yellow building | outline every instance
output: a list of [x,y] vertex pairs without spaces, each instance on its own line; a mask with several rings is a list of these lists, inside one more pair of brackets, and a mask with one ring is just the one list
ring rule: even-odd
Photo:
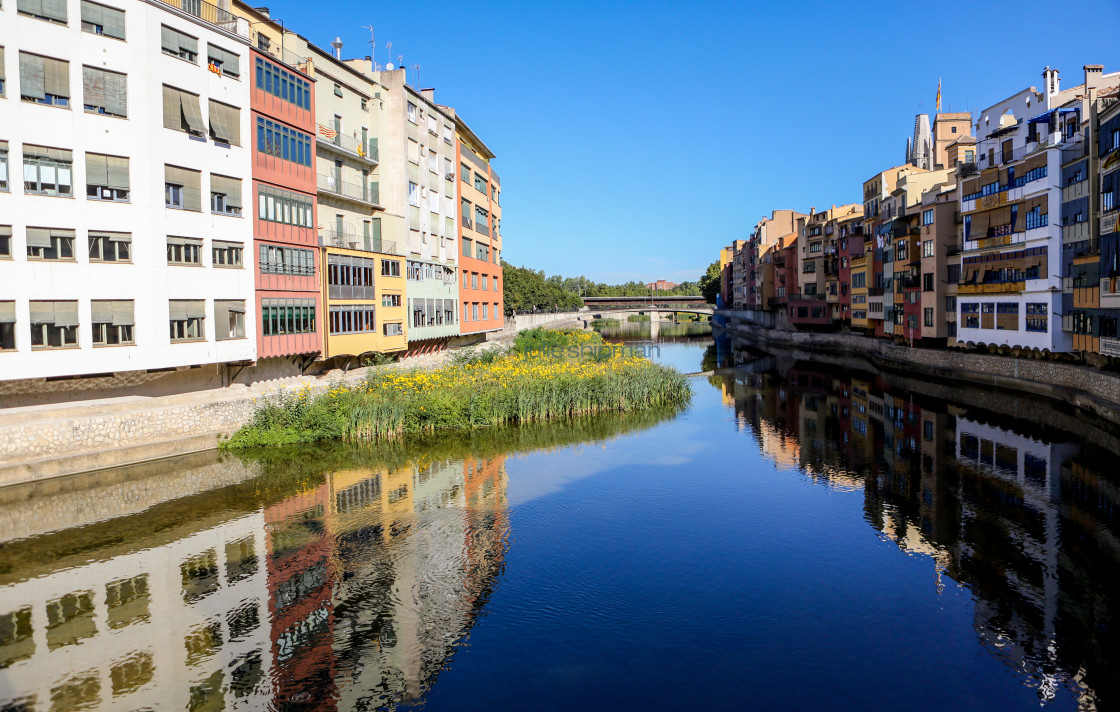
[[321,248],[321,262],[326,277],[323,281],[323,302],[326,306],[326,328],[323,334],[323,359],[375,353],[396,353],[407,349],[404,258],[396,255],[328,246]]

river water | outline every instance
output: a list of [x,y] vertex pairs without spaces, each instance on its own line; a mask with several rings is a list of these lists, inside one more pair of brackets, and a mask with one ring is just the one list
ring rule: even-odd
[[[234,456],[209,453],[0,491],[0,709],[553,710],[588,709],[915,710],[1116,709],[1120,703],[1120,633],[1116,581],[1120,580],[1120,440],[1113,430],[1049,403],[956,384],[913,382],[904,375],[876,375],[837,359],[801,360],[704,337],[695,329],[661,332],[655,357],[693,375],[695,397],[688,410],[433,438],[377,449],[327,445]],[[640,340],[649,327],[626,325],[607,336]]]

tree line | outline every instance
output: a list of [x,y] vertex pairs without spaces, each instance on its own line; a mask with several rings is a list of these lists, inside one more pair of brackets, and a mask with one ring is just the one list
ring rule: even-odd
[[[650,297],[650,289],[643,283],[632,281],[620,284],[610,284],[591,280],[583,276],[573,277],[564,277],[560,275],[546,275],[545,271],[514,266],[503,260],[504,298],[506,315],[516,312],[551,311],[569,311],[578,309],[583,306],[583,297]],[[719,287],[719,272],[718,263],[714,263],[698,281],[684,281],[672,290],[659,290],[656,294],[670,296],[697,296],[703,294],[707,300],[714,303]],[[714,265],[714,290],[710,289]]]

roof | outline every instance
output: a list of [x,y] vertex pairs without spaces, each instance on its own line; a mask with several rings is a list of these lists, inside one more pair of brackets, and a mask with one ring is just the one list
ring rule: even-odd
[[957,145],[975,145],[977,141],[974,136],[969,135],[965,135],[960,137],[956,140],[949,144],[950,146]]

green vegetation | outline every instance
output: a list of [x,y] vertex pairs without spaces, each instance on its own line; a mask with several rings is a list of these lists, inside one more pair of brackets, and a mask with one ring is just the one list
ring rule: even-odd
[[596,318],[589,322],[591,327],[599,327],[616,326],[620,324],[620,320],[613,318]]
[[[565,277],[558,275],[547,276],[544,271],[515,266],[503,261],[505,313],[556,310],[563,311],[574,310],[583,306],[583,297],[597,297],[620,296],[651,297],[651,290],[646,284],[634,281],[618,284],[596,282],[585,277]],[[682,282],[671,290],[659,290],[656,294],[666,296],[700,296],[702,282]],[[715,292],[719,290],[718,266],[717,262],[716,271]],[[714,291],[708,301],[715,301]]]
[[720,264],[718,260],[712,262],[708,267],[705,273],[700,279],[698,284],[700,292],[708,303],[715,304],[721,285],[721,279]]
[[651,320],[649,315],[638,315],[634,314],[629,316],[627,320],[630,322],[650,322]]
[[259,400],[252,420],[222,445],[227,448],[271,446],[339,439],[378,441],[419,433],[468,430],[602,413],[623,413],[653,408],[680,407],[692,397],[688,381],[678,372],[626,352],[625,347],[607,345],[598,334],[584,331],[555,331],[538,329],[520,333],[512,350],[430,371],[369,371],[364,382],[354,385],[333,384],[326,392],[286,392]]

